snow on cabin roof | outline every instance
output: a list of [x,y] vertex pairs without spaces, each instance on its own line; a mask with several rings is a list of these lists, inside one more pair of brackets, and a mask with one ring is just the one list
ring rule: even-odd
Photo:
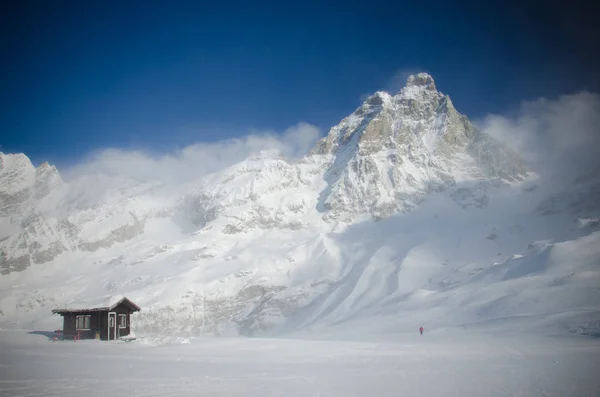
[[51,310],[53,313],[76,312],[105,311],[111,310],[120,304],[125,300],[135,311],[139,311],[142,309],[123,295],[116,295],[112,296],[106,296],[95,299],[91,299],[73,300],[68,302],[63,307]]

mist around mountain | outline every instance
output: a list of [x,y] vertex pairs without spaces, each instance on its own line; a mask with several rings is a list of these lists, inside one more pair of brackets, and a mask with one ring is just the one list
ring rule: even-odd
[[67,172],[69,179],[47,162],[35,168],[25,154],[0,154],[0,328],[54,328],[61,320],[51,314],[52,307],[92,296],[124,294],[144,308],[135,318],[135,333],[192,335],[306,335],[357,338],[413,332],[422,324],[428,329],[471,329],[507,332],[524,329],[539,333],[599,335],[600,325],[600,163],[595,155],[600,102],[596,95],[585,93],[524,104],[518,117],[491,116],[473,123],[455,108],[449,96],[440,92],[428,73],[412,75],[399,93],[377,92],[321,138],[312,126],[300,124],[280,136],[264,136],[187,148],[177,154],[160,157],[110,150]]

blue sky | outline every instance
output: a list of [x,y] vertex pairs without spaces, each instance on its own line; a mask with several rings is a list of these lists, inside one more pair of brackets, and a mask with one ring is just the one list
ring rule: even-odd
[[408,72],[425,71],[432,74],[440,90],[450,95],[458,109],[472,118],[513,111],[522,101],[542,96],[553,97],[583,90],[598,91],[598,34],[590,25],[591,12],[574,6],[565,8],[548,1],[543,9],[527,2],[488,4],[410,1],[280,2],[102,1],[23,1],[3,2],[0,14],[2,61],[0,121],[2,150],[6,152],[26,152],[35,162],[74,163],[92,150],[109,147],[165,152],[191,144],[246,135],[251,130],[281,131],[302,121],[319,127],[323,133],[356,108],[364,95],[380,89],[397,91]]

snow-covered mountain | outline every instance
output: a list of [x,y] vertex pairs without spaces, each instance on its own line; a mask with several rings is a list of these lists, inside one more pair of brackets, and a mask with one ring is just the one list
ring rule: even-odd
[[490,137],[477,131],[467,117],[457,112],[448,96],[437,91],[433,79],[428,74],[423,73],[409,77],[406,85],[395,97],[381,91],[368,98],[362,106],[332,129],[326,137],[318,143],[312,154],[326,156],[329,161],[325,178],[329,186],[321,195],[322,207],[349,221],[355,216],[367,212],[378,218],[384,217],[413,208],[425,199],[431,192],[442,191],[463,181],[474,180],[492,180],[500,182],[522,181],[527,173],[527,168],[517,154]]
[[[136,319],[136,331],[150,332],[169,330],[182,334],[254,334],[262,332],[297,332],[320,327],[336,328],[364,319],[377,328],[391,332],[426,321],[430,326],[443,327],[513,316],[557,315],[570,319],[565,324],[572,329],[578,316],[600,319],[600,296],[592,285],[600,285],[598,209],[592,193],[600,184],[587,180],[576,199],[564,192],[554,192],[512,150],[477,129],[455,109],[449,97],[438,91],[431,76],[424,73],[410,76],[405,87],[395,95],[379,91],[338,124],[302,159],[292,163],[275,151],[263,151],[225,169],[188,184],[177,186],[90,174],[64,183],[55,167],[45,164],[36,169],[24,154],[0,154],[0,327],[50,327],[59,321],[51,316],[51,307],[86,297],[123,293],[144,308]],[[566,209],[580,208],[576,214]]]

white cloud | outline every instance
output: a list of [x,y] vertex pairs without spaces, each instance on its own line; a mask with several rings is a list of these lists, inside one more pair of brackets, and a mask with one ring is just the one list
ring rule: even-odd
[[543,98],[522,103],[518,112],[514,117],[491,115],[476,123],[480,129],[498,139],[519,152],[540,175],[548,177],[562,178],[566,180],[600,170],[600,157],[597,152],[600,147],[600,95],[587,92],[571,95],[565,95],[555,100]]
[[315,143],[320,137],[320,132],[316,127],[305,123],[299,123],[278,134],[272,131],[262,132],[254,131],[243,137],[211,142],[193,144],[182,149],[170,153],[152,154],[145,151],[132,151],[112,148],[96,151],[83,163],[76,166],[65,172],[67,179],[73,179],[85,175],[95,175],[122,176],[141,181],[160,181],[166,183],[181,183],[197,179],[243,160],[253,154],[266,149],[278,149],[284,157],[292,161],[304,155]]

